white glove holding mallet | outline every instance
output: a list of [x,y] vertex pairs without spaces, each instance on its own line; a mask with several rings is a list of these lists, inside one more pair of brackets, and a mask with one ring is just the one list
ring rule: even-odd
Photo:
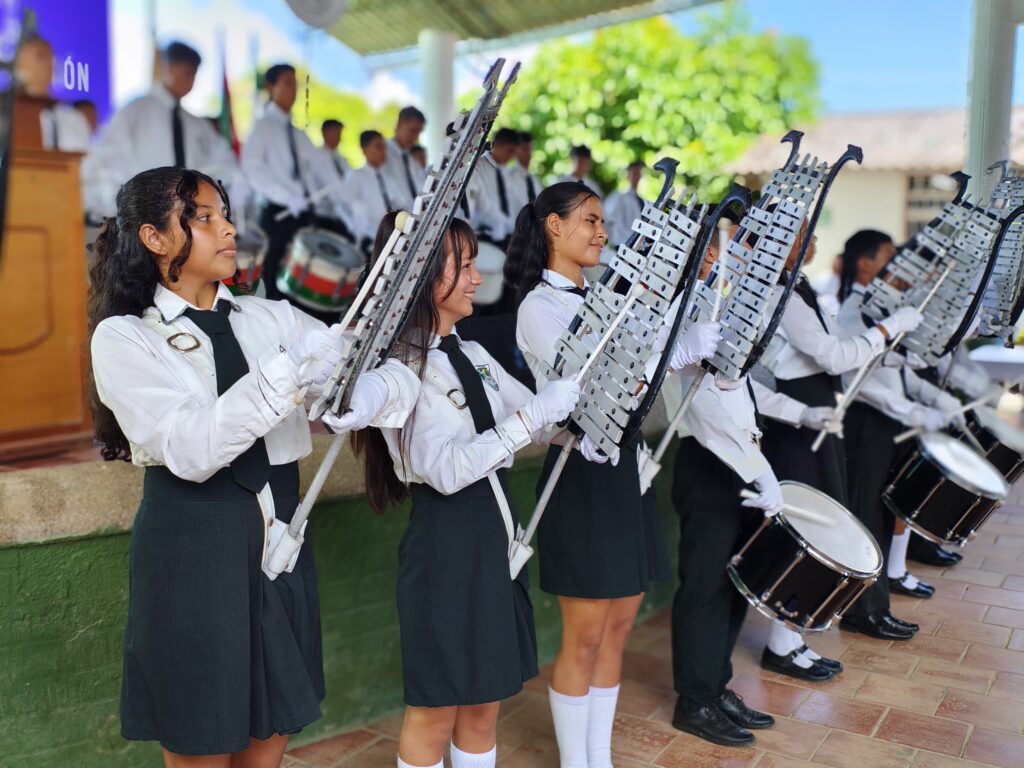
[[341,361],[342,355],[342,343],[341,334],[336,330],[325,328],[310,330],[298,326],[289,335],[287,341],[287,353],[293,364],[292,379],[297,386],[323,386]]
[[836,413],[835,409],[831,407],[807,407],[801,416],[800,425],[817,431],[823,429],[829,429],[829,424],[835,421]]
[[[577,443],[577,448],[586,460],[593,463],[602,464],[607,462],[609,458],[597,445],[589,435],[584,434],[582,438]],[[617,464],[617,456],[616,460],[612,462],[613,466]]]
[[884,327],[890,339],[901,333],[909,333],[915,330],[919,325],[923,319],[921,314],[915,307],[902,307],[889,317],[878,324]]
[[359,376],[354,385],[348,411],[341,416],[328,411],[322,418],[323,423],[335,434],[343,434],[349,431],[356,431],[366,428],[386,406],[389,398],[389,389],[386,381],[379,373],[368,371]]
[[580,387],[573,378],[554,380],[548,383],[529,401],[519,410],[526,420],[528,429],[532,433],[548,425],[559,423],[570,415],[578,402],[580,395]]
[[679,370],[713,356],[722,338],[720,322],[699,322],[690,327],[677,341],[670,360],[670,369]]
[[741,504],[746,507],[763,509],[765,517],[772,517],[783,511],[783,500],[781,488],[773,472],[769,471],[754,479],[754,484],[759,494],[755,498],[743,500]]

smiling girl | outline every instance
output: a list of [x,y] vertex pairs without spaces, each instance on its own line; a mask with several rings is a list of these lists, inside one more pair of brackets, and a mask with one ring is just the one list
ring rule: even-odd
[[[179,168],[157,168],[135,176],[118,191],[116,218],[108,220],[97,241],[89,304],[96,436],[106,460],[124,459],[145,467],[143,498],[134,521],[129,558],[128,601],[121,708],[122,735],[127,739],[160,741],[166,766],[196,768],[268,768],[279,765],[289,736],[319,718],[324,689],[316,573],[309,531],[293,569],[270,582],[261,571],[269,515],[288,521],[298,504],[298,459],[311,451],[309,428],[302,405],[304,396],[317,394],[340,359],[340,334],[283,302],[233,295],[220,281],[235,274],[235,229],[222,188],[204,174]],[[339,431],[378,418],[400,424],[419,389],[416,376],[396,362],[356,381],[353,413],[334,422]]]

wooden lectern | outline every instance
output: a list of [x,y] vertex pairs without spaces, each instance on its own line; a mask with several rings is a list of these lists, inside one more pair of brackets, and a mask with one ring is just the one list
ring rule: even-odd
[[78,154],[42,150],[37,107],[19,100],[16,104],[2,253],[0,257],[0,460],[54,452],[88,437],[92,422],[84,396],[87,286]]

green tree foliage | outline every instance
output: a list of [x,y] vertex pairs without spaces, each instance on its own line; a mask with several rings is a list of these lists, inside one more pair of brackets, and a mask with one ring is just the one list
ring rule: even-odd
[[[679,160],[678,174],[705,199],[714,199],[726,191],[732,178],[723,170],[762,133],[783,135],[789,128],[808,122],[817,110],[817,68],[805,39],[752,30],[748,16],[731,3],[715,14],[703,14],[693,35],[684,35],[664,16],[602,29],[581,42],[562,39],[543,44],[534,59],[523,69],[502,110],[499,124],[533,132],[535,139],[534,168],[546,181],[569,170],[568,152],[573,144],[589,144],[595,160],[594,176],[606,190],[619,186],[627,163],[638,158],[650,165],[665,154]],[[649,176],[642,191],[652,193],[659,183]]]

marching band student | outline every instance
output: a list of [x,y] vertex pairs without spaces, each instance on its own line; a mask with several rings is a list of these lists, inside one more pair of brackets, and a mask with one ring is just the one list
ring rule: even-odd
[[[310,432],[302,404],[304,394],[317,394],[341,357],[339,335],[285,303],[231,294],[221,281],[235,272],[235,233],[222,189],[206,175],[177,167],[145,171],[127,182],[118,193],[116,218],[108,220],[97,240],[89,309],[94,386],[94,429],[106,460],[124,459],[145,467],[143,498],[133,524],[129,562],[129,590],[121,706],[122,735],[129,740],[159,740],[169,768],[223,768],[240,765],[268,768],[279,765],[289,736],[319,718],[324,689],[316,570],[309,531],[292,570],[271,581],[262,572],[267,526],[273,515],[287,522],[298,505],[298,459],[311,452]],[[420,384],[416,376],[396,360],[357,379],[351,413],[328,421],[337,432],[363,427],[373,419],[380,425],[400,425],[411,410]]]
[[502,127],[493,135],[490,152],[481,154],[474,172],[473,180],[477,190],[476,203],[473,207],[473,226],[480,237],[503,248],[511,235],[519,208],[514,208],[511,195],[512,178],[507,167],[515,154],[519,139],[518,132]]
[[409,207],[420,191],[426,176],[426,170],[412,156],[412,148],[418,144],[419,138],[426,124],[426,116],[418,109],[410,105],[400,110],[393,136],[387,142],[386,173],[390,178],[393,188],[399,197],[394,201],[396,208]]
[[322,123],[321,132],[323,143],[320,151],[330,164],[333,170],[333,180],[344,180],[351,169],[347,161],[339,150],[344,124],[336,119],[327,119]]
[[578,182],[587,186],[600,201],[603,197],[600,186],[588,175],[593,167],[592,153],[589,147],[585,145],[575,145],[570,152],[570,158],[573,163],[573,168],[571,172],[559,178],[558,182]]
[[530,171],[530,165],[532,160],[533,136],[530,132],[520,131],[518,135],[518,140],[515,151],[515,161],[508,169],[508,174],[512,181],[509,191],[512,210],[518,212],[528,203],[532,203],[543,188],[543,184]]
[[[378,512],[411,496],[410,521],[399,546],[398,601],[406,713],[399,740],[398,767],[442,766],[444,748],[450,741],[452,768],[485,768],[495,765],[495,734],[500,702],[518,692],[525,681],[537,674],[536,642],[526,569],[511,579],[508,552],[518,524],[508,502],[505,474],[515,452],[572,412],[580,391],[572,380],[557,381],[536,396],[508,374],[478,343],[461,341],[453,325],[473,313],[472,296],[482,281],[475,267],[476,240],[468,224],[457,218],[444,236],[443,256],[427,269],[426,288],[413,300],[398,354],[424,378],[414,412],[402,429],[371,430],[357,434],[358,448],[365,461],[369,502]],[[377,254],[395,228],[396,213],[384,218],[377,236]]]
[[[806,404],[808,410],[804,423],[793,426],[773,420],[768,423],[762,448],[778,479],[802,482],[823,492],[845,507],[849,505],[847,497],[846,457],[841,436],[830,433],[816,453],[811,447],[820,429],[826,428],[834,414],[837,391],[841,391],[840,374],[856,369],[882,352],[887,340],[896,334],[916,328],[922,317],[912,308],[904,308],[892,317],[861,334],[847,337],[838,336],[834,321],[819,304],[817,295],[804,275],[800,273],[772,344],[773,352],[764,359],[775,380],[776,390]],[[843,668],[839,662],[822,657],[806,645],[801,635],[774,621],[760,665],[771,671],[810,681],[826,681]],[[795,242],[786,265],[787,271],[791,271],[803,240],[801,236]],[[816,237],[812,237],[803,262],[805,266],[812,263],[816,254]]]
[[625,243],[630,235],[633,221],[640,216],[644,206],[644,202],[637,192],[638,185],[642,177],[645,166],[642,161],[634,161],[627,167],[626,176],[629,186],[627,192],[617,191],[610,194],[605,202],[605,207],[608,217],[608,232],[611,245],[616,246]]
[[[617,465],[596,463],[601,456],[584,437],[579,455],[571,454],[538,528],[541,589],[558,596],[563,626],[562,643],[556,658],[549,695],[562,768],[608,768],[611,764],[611,734],[619,689],[623,650],[649,583],[669,577],[669,566],[654,493],[641,496],[636,442],[622,447]],[[578,312],[586,290],[583,268],[596,265],[607,238],[600,199],[588,187],[575,181],[549,186],[519,213],[505,268],[505,280],[518,296],[516,340],[542,392],[546,391],[545,364],[554,364],[556,342]],[[719,337],[715,324],[702,324],[683,336],[672,353],[671,368],[677,369],[703,358],[715,350]],[[537,489],[543,488],[560,448],[550,450]],[[596,343],[593,332],[584,336],[584,343]]]
[[380,222],[386,213],[397,210],[402,204],[404,197],[394,184],[386,169],[388,145],[383,136],[378,131],[368,130],[360,133],[360,146],[366,162],[361,168],[350,171],[348,175],[347,196],[352,202],[354,226],[359,240],[373,242]]
[[173,166],[197,169],[222,182],[229,189],[237,209],[241,210],[243,197],[248,193],[244,177],[229,147],[204,118],[193,115],[181,106],[181,101],[192,89],[202,57],[185,43],[173,42],[161,54],[161,82],[155,85],[150,93],[133,101],[117,112],[105,128],[82,163],[83,204],[87,212],[100,217],[116,215],[115,197],[120,186],[139,172],[156,167]]
[[[948,395],[938,388],[926,383],[907,368],[901,356],[890,353],[868,378],[847,412],[843,427],[847,466],[849,508],[874,536],[883,552],[887,573],[891,557],[890,547],[894,529],[894,516],[884,508],[881,495],[899,451],[892,438],[906,427],[922,427],[928,431],[941,430],[951,421],[945,412]],[[842,335],[862,336],[868,332],[861,311],[865,288],[895,252],[890,236],[874,230],[863,230],[854,234],[845,244],[839,297],[842,305],[836,319]],[[910,640],[918,630],[918,625],[898,619],[890,613],[888,573],[867,589],[841,620],[840,628],[887,640]],[[890,335],[904,328],[889,325],[890,321],[901,322],[899,312],[884,322]],[[940,404],[938,409],[924,403]]]
[[323,144],[319,150],[327,164],[323,173],[324,183],[338,185],[336,192],[320,199],[315,205],[317,224],[336,231],[344,230],[342,234],[354,237],[355,225],[354,205],[349,196],[350,190],[348,184],[351,167],[339,150],[344,124],[336,119],[328,119],[323,122],[321,129]]

